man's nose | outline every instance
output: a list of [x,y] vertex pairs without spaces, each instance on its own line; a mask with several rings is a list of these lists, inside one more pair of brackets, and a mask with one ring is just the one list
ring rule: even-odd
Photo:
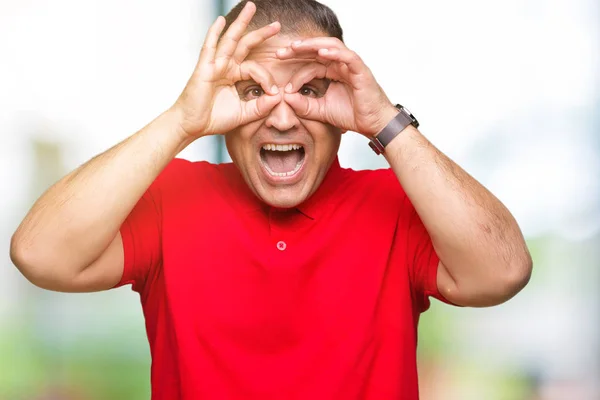
[[299,120],[292,107],[282,99],[271,111],[269,115],[265,121],[266,126],[270,128],[276,129],[281,132],[287,131],[299,126]]

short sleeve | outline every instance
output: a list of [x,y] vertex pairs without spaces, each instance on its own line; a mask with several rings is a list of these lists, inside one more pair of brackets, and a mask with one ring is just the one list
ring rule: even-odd
[[445,303],[449,303],[439,292],[437,284],[437,275],[439,263],[439,258],[434,248],[430,237],[425,227],[412,204],[406,195],[404,195],[401,206],[398,224],[401,232],[405,233],[403,240],[405,240],[406,260],[412,292],[413,298],[419,311],[422,312],[428,309],[430,305],[429,297],[432,296]]
[[125,220],[120,229],[123,243],[124,259],[124,269],[122,278],[116,287],[132,284],[132,290],[141,293],[149,276],[160,264],[162,259],[161,248],[161,218],[160,195],[156,181],[145,193]]

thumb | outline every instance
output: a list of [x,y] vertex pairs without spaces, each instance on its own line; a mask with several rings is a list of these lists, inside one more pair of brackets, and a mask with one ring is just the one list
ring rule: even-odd
[[242,111],[242,120],[241,124],[245,124],[266,117],[271,110],[281,101],[281,94],[277,93],[279,94],[273,95],[269,95],[265,94],[257,99],[241,103],[243,104]]
[[328,122],[323,119],[321,111],[320,99],[308,97],[303,95],[299,93],[285,93],[284,98],[285,102],[289,104],[294,110],[297,115],[302,118],[313,120],[318,120],[324,122]]

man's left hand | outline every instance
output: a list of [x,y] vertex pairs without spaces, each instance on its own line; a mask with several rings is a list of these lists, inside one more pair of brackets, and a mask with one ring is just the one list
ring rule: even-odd
[[[325,122],[346,131],[352,131],[371,137],[380,132],[396,115],[397,111],[375,79],[371,71],[357,54],[349,49],[339,39],[330,37],[317,37],[294,42],[289,47],[277,50],[276,54],[279,59],[304,58],[311,58],[315,61],[306,65],[296,72],[285,90],[285,101],[292,106],[300,117]],[[315,79],[327,79],[331,83],[324,95],[310,91],[310,82]]]

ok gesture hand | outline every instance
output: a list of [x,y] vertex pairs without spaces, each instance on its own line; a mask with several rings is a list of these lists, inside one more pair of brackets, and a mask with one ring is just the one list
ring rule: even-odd
[[[223,134],[239,126],[264,117],[282,99],[272,76],[263,68],[254,62],[245,60],[251,50],[279,32],[281,27],[278,21],[251,32],[245,33],[257,7],[249,1],[237,18],[219,40],[219,37],[225,26],[225,19],[219,16],[209,29],[196,67],[185,88],[173,107],[180,114],[181,126],[185,134],[194,139],[206,135]],[[253,80],[261,86],[265,95],[255,96],[249,101],[244,100],[244,93],[238,93],[234,83],[244,80]]]

